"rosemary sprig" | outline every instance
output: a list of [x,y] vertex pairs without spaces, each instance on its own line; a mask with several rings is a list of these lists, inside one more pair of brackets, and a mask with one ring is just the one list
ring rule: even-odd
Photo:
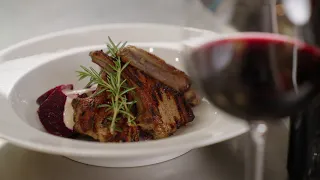
[[[87,68],[82,66],[83,71],[77,71],[79,79],[80,81],[86,78],[90,79],[87,87],[93,84],[97,84],[101,87],[100,91],[95,93],[94,96],[98,95],[106,91],[110,93],[111,104],[102,104],[97,107],[102,108],[106,108],[106,111],[113,111],[113,116],[106,119],[111,120],[110,131],[113,135],[115,131],[122,131],[116,127],[116,123],[121,117],[126,117],[128,125],[131,126],[135,125],[135,116],[131,113],[131,109],[132,105],[136,103],[135,101],[130,101],[126,98],[126,94],[135,89],[134,88],[130,88],[126,86],[126,80],[121,79],[121,74],[125,68],[130,64],[128,62],[122,66],[121,60],[119,56],[117,56],[118,51],[126,45],[126,42],[122,44],[120,41],[117,45],[110,39],[112,38],[108,37],[109,41],[107,44],[108,51],[106,53],[111,56],[114,60],[114,65],[110,65],[114,72],[108,72],[105,68],[98,72],[91,67]],[[107,74],[107,79],[105,80],[101,78],[101,73],[104,72]]]

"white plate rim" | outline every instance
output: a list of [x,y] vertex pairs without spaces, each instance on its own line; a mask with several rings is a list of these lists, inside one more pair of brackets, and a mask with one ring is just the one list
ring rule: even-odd
[[[31,38],[12,45],[4,49],[0,50],[0,57],[4,56],[12,51],[28,45],[34,43],[41,41],[50,39],[55,37],[72,34],[77,33],[93,31],[97,30],[110,29],[122,28],[131,27],[154,27],[156,26],[160,28],[180,28],[181,26],[172,25],[156,23],[112,23],[110,24],[101,24],[89,26],[80,27],[67,29],[59,31],[49,33]],[[213,32],[208,30],[195,28],[191,27],[183,27],[184,29],[196,32],[207,33],[211,34],[215,32]]]

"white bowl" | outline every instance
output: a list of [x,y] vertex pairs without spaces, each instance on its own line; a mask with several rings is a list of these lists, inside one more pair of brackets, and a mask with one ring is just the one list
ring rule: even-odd
[[[245,122],[220,112],[204,100],[201,105],[194,109],[196,119],[185,127],[180,128],[174,135],[165,139],[130,143],[107,143],[89,142],[64,138],[51,135],[45,131],[39,120],[36,112],[37,108],[36,98],[47,90],[57,85],[69,83],[75,84],[77,89],[83,87],[85,82],[78,82],[75,71],[79,69],[80,65],[96,67],[90,60],[88,53],[93,50],[105,48],[104,42],[109,35],[116,41],[122,40],[146,49],[161,57],[171,64],[183,70],[182,63],[180,59],[180,48],[179,44],[181,28],[162,25],[131,24],[127,25],[112,25],[64,31],[28,41],[12,47],[2,52],[2,60],[6,61],[13,58],[32,56],[31,58],[24,58],[3,63],[0,67],[0,82],[5,82],[1,90],[8,98],[9,105],[6,105],[0,97],[1,112],[7,115],[0,119],[0,136],[19,146],[38,151],[66,156],[71,159],[87,164],[108,167],[128,167],[148,165],[165,161],[179,156],[195,148],[205,146],[226,140],[246,132],[248,128]],[[200,35],[209,32],[188,28],[182,30]],[[33,56],[44,52],[48,53],[45,56]],[[167,38],[168,33],[173,38]],[[70,39],[77,42],[69,42]],[[60,51],[56,52],[59,46]]]

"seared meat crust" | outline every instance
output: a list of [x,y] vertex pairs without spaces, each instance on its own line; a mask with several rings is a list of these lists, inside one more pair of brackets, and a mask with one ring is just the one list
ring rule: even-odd
[[130,62],[130,65],[140,70],[146,74],[158,80],[164,84],[174,89],[179,92],[186,92],[189,88],[191,83],[187,75],[183,72],[168,64],[163,60],[159,57],[155,55],[134,46],[128,46],[121,49],[118,54],[123,62]]
[[152,135],[154,139],[158,139],[162,138],[167,137],[175,133],[178,128],[192,121],[194,117],[191,107],[185,102],[183,94],[180,93],[169,87],[131,66],[128,66],[124,72],[127,76],[127,80],[131,86],[136,87],[134,94],[137,102],[137,117],[136,121],[141,130],[147,132]]
[[[142,131],[152,135],[153,139],[157,139],[167,137],[174,133],[179,127],[184,125],[193,120],[194,116],[190,105],[186,103],[183,93],[179,92],[157,80],[149,76],[140,70],[130,65],[122,73],[123,78],[127,80],[129,86],[136,87],[132,95],[137,101],[137,117],[136,122]],[[93,62],[94,62],[103,68],[107,68],[114,63],[111,58],[101,51],[90,52]]]
[[[111,134],[109,129],[111,122],[106,118],[112,115],[112,111],[105,111],[105,108],[99,108],[98,105],[104,104],[109,102],[108,94],[106,92],[96,96],[92,96],[85,98],[77,98],[72,101],[72,105],[74,110],[74,119],[75,123],[74,127],[74,131],[78,132],[78,133],[87,135],[101,142],[128,142],[139,141],[139,130],[137,126],[128,126],[126,119],[122,119],[117,122],[117,126],[121,127],[122,131]],[[97,90],[99,92],[99,86]],[[106,75],[102,74],[104,76]]]

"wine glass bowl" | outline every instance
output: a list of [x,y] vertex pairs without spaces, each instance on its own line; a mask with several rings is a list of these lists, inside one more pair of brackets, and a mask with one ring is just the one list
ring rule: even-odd
[[[238,36],[230,37],[207,43],[193,49],[186,59],[187,69],[193,79],[208,99],[213,104],[228,113],[246,120],[276,120],[290,115],[304,107],[316,96],[320,89],[320,83],[319,79],[320,71],[320,50],[284,36],[265,33],[242,33]],[[292,73],[293,59],[293,49],[295,44],[298,48],[297,81],[299,93],[295,92]]]
[[[263,180],[263,161],[266,137],[267,131],[267,127],[264,121],[278,121],[282,118],[297,112],[308,105],[313,98],[317,95],[320,90],[320,53],[319,49],[309,46],[299,41],[285,36],[268,33],[238,33],[234,35],[222,35],[220,38],[200,37],[192,47],[188,47],[190,42],[186,43],[185,62],[187,70],[196,86],[211,103],[222,110],[234,116],[239,117],[249,122],[250,128],[248,140],[246,163],[246,180]],[[295,63],[297,68],[293,67]]]
[[[320,50],[283,35],[276,35],[279,31],[276,10],[277,0],[253,0],[245,1],[225,0],[221,1],[213,0],[201,0],[202,4],[192,0],[185,0],[189,8],[186,12],[187,26],[205,29],[220,33],[218,38],[205,35],[201,37],[193,37],[188,34],[184,34],[185,58],[186,68],[196,86],[213,105],[230,114],[248,121],[250,128],[248,135],[248,148],[245,160],[246,180],[263,180],[264,151],[266,140],[267,127],[264,121],[278,121],[282,118],[298,112],[307,105],[320,91]],[[295,34],[297,39],[306,34],[308,38],[318,40],[311,32],[317,32],[318,19],[313,17],[314,25],[308,26],[299,35],[298,27]],[[295,11],[289,8],[290,13],[297,15]],[[301,16],[295,16],[289,20],[295,20]],[[313,9],[313,13],[319,11]],[[304,20],[308,19],[307,15]]]

